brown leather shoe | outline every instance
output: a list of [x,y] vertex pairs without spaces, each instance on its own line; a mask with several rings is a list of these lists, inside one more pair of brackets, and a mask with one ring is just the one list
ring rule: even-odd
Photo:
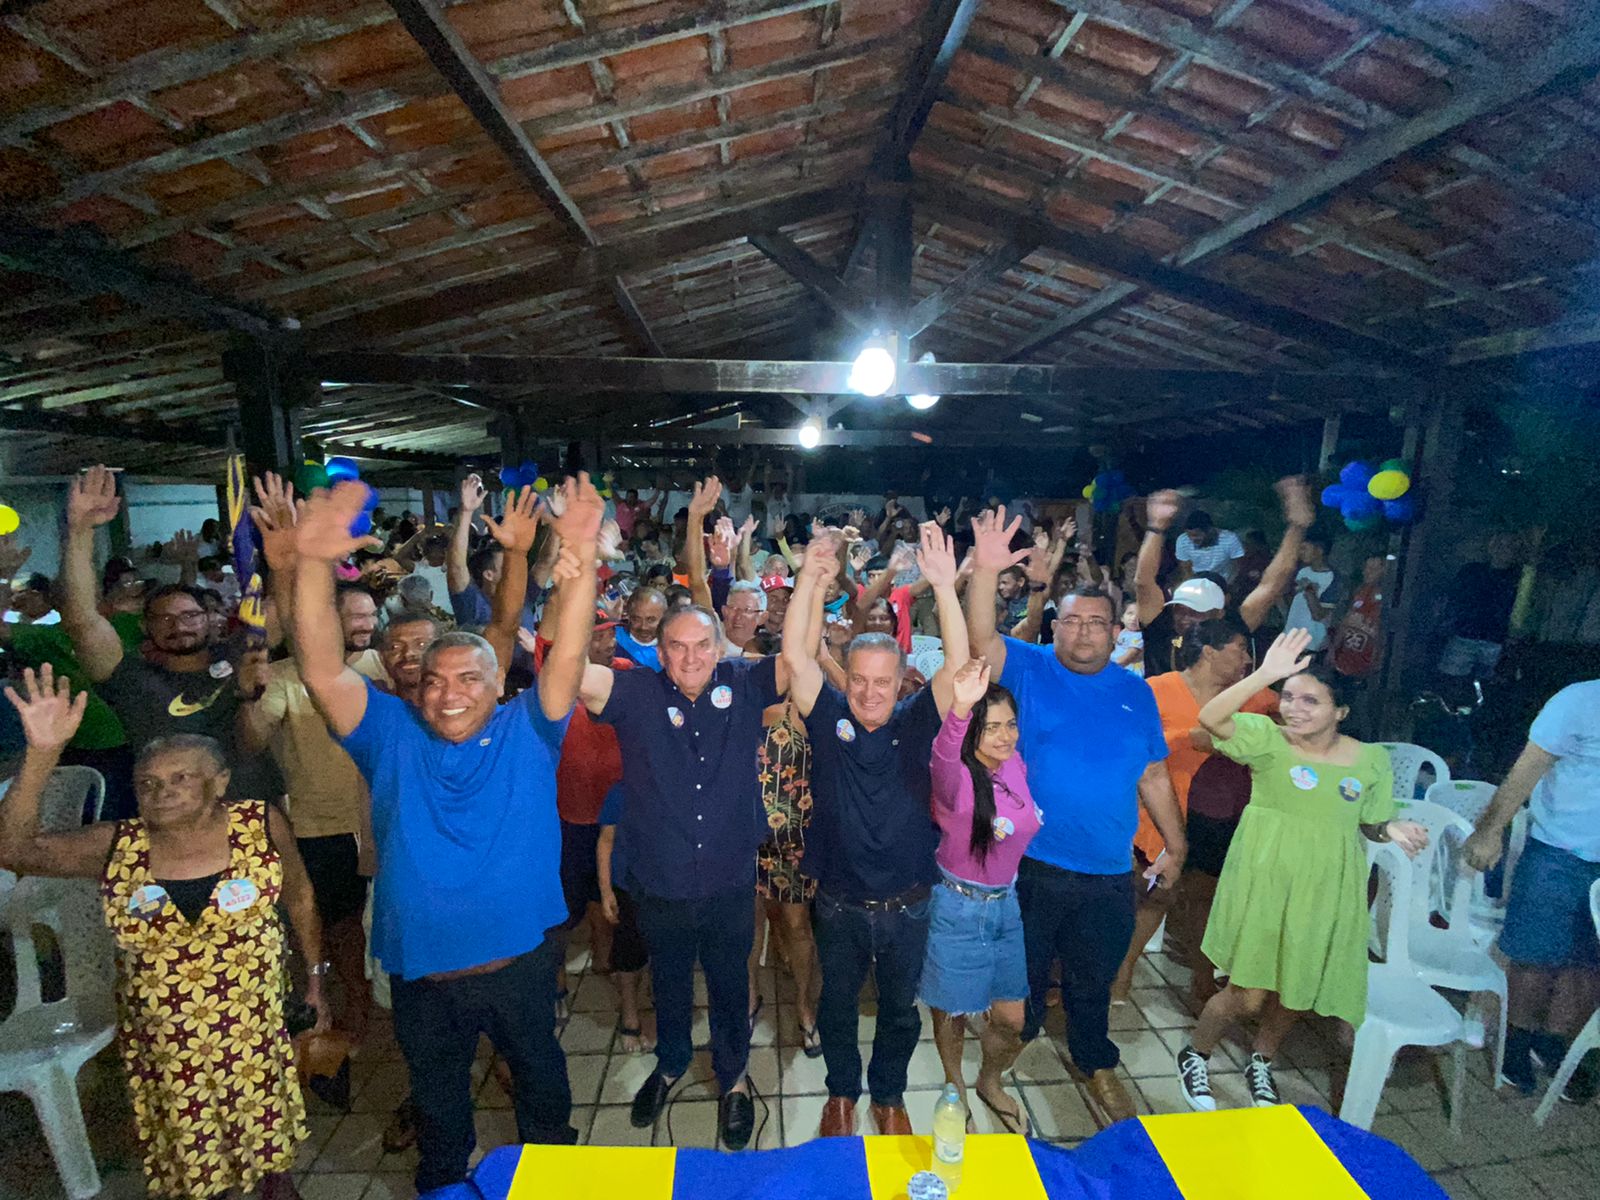
[[819,1136],[824,1137],[833,1137],[854,1136],[856,1132],[856,1108],[854,1102],[844,1097],[830,1096],[824,1107],[821,1118]]
[[1087,1090],[1104,1116],[1106,1125],[1137,1116],[1135,1105],[1114,1069],[1102,1069],[1093,1073],[1087,1081]]
[[875,1126],[880,1134],[888,1136],[911,1135],[913,1132],[907,1111],[903,1105],[888,1106],[872,1104],[870,1110]]

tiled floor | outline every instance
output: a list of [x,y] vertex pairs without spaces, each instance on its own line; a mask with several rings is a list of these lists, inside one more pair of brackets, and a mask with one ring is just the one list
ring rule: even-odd
[[[1429,1055],[1404,1056],[1386,1090],[1374,1130],[1403,1145],[1453,1197],[1477,1200],[1589,1200],[1600,1195],[1600,1105],[1581,1110],[1561,1103],[1543,1131],[1532,1125],[1533,1101],[1491,1092],[1486,1054],[1473,1054],[1461,1137],[1451,1135]],[[631,1128],[626,1105],[654,1059],[614,1052],[615,993],[608,979],[586,973],[587,949],[572,951],[572,1016],[563,1033],[575,1103],[574,1123],[589,1144],[712,1146],[716,1107],[706,1052],[699,1053],[689,1080],[654,1131]],[[383,1021],[355,1069],[352,1111],[343,1115],[311,1099],[311,1134],[300,1155],[298,1185],[305,1200],[410,1200],[414,1152],[385,1155],[380,1132],[406,1089],[406,1076],[388,1022]],[[756,1032],[750,1074],[762,1098],[757,1107],[760,1147],[791,1145],[814,1137],[825,1096],[823,1066],[800,1053],[792,984],[785,973],[764,971],[765,1008]],[[1194,1020],[1185,1003],[1187,970],[1162,954],[1140,963],[1133,1005],[1113,1009],[1113,1035],[1122,1049],[1124,1077],[1142,1113],[1182,1110],[1171,1059]],[[1051,1035],[1028,1046],[1011,1080],[1040,1137],[1070,1145],[1097,1131],[1089,1107],[1064,1063],[1059,1010],[1052,1010]],[[86,1067],[82,1080],[86,1112],[111,1200],[144,1196],[113,1051]],[[0,1200],[57,1200],[62,1194],[26,1100],[13,1095],[0,1097]],[[1276,1077],[1287,1101],[1329,1107],[1330,1067],[1344,1058],[1329,1025],[1298,1028],[1281,1054]],[[479,1146],[483,1149],[515,1141],[514,1121],[485,1045],[476,1068]],[[925,1015],[923,1040],[911,1060],[908,1108],[916,1132],[927,1133],[942,1072]],[[1212,1079],[1223,1105],[1243,1104],[1242,1048],[1232,1043]],[[873,1005],[864,1001],[860,1038],[871,1039]],[[694,1025],[697,1045],[706,1041],[707,1022],[702,1008]],[[968,1039],[969,1081],[977,1071],[977,1044]],[[990,1114],[980,1106],[974,1116],[979,1130],[991,1131]]]

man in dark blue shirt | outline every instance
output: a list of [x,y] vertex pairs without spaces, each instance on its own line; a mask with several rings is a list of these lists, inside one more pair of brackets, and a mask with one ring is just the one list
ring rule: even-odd
[[693,967],[698,957],[705,974],[709,1001],[713,1066],[721,1092],[718,1135],[726,1149],[743,1149],[754,1130],[754,1111],[748,1078],[747,962],[752,948],[756,852],[767,833],[759,787],[757,753],[764,736],[762,713],[788,690],[788,670],[778,658],[721,661],[722,630],[713,612],[692,606],[668,615],[658,631],[662,669],[618,672],[592,664],[585,671],[580,697],[592,715],[616,728],[622,749],[626,803],[619,833],[629,846],[627,888],[637,899],[640,928],[648,946],[658,1020],[657,1067],[633,1099],[632,1123],[641,1128],[652,1126],[692,1059]]
[[[1051,647],[1032,645],[996,633],[995,583],[998,573],[1032,552],[1010,549],[1021,520],[1006,524],[1004,507],[974,520],[974,570],[968,587],[970,643],[1015,696],[1021,743],[1035,802],[1045,816],[1042,830],[1030,843],[1019,869],[1018,897],[1023,919],[1030,994],[1023,1032],[1024,1042],[1038,1036],[1051,961],[1060,958],[1069,1050],[1075,1066],[1088,1077],[1088,1091],[1109,1122],[1134,1116],[1134,1105],[1116,1074],[1120,1054],[1108,1031],[1111,984],[1129,946],[1135,918],[1135,888],[1176,886],[1186,854],[1184,825],[1166,768],[1167,747],[1152,691],[1139,677],[1109,661],[1120,625],[1113,601],[1104,591],[1085,587],[1062,598]],[[1136,882],[1132,870],[1132,843],[1142,803],[1166,843],[1166,854]]]
[[932,820],[930,764],[933,743],[952,701],[954,674],[968,659],[966,631],[955,586],[957,572],[953,548],[936,525],[925,526],[917,562],[936,593],[946,658],[931,684],[899,701],[905,654],[892,634],[866,633],[852,640],[846,653],[847,691],[827,685],[816,657],[825,588],[837,572],[840,549],[836,536],[811,541],[784,621],[783,654],[790,667],[794,701],[806,724],[812,750],[811,785],[813,808],[801,870],[817,880],[816,937],[823,979],[817,1018],[830,1093],[820,1122],[822,1137],[854,1134],[863,1064],[857,1041],[860,992],[869,971],[876,971],[877,1019],[867,1085],[878,1133],[894,1136],[913,1132],[903,1102],[909,1061],[920,1035],[921,1017],[915,1001],[926,947],[938,835]]
[[[396,1035],[410,1074],[419,1124],[418,1192],[463,1180],[474,1139],[470,1069],[481,1034],[487,1034],[511,1069],[518,1136],[523,1142],[573,1142],[570,1086],[554,1026],[557,942],[545,934],[566,915],[560,883],[555,763],[586,660],[594,612],[596,538],[605,506],[585,475],[567,485],[564,512],[555,522],[573,566],[553,616],[553,643],[535,687],[501,708],[503,677],[494,648],[479,636],[458,631],[438,638],[423,652],[416,704],[376,691],[347,665],[335,608],[332,566],[364,544],[348,532],[366,497],[365,486],[348,482],[308,500],[292,534],[298,554],[293,597],[294,652],[303,683],[370,785],[379,870],[374,898],[374,953],[390,973]],[[530,488],[489,530],[509,555],[527,556],[537,525]],[[504,645],[513,636],[526,573],[513,572],[496,605],[494,632]]]

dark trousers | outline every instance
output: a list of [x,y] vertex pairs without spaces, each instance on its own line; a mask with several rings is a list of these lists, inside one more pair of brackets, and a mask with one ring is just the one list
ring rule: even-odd
[[1092,875],[1065,870],[1025,857],[1021,861],[1017,889],[1022,916],[1030,993],[1022,1039],[1034,1039],[1043,1023],[1051,962],[1058,957],[1062,964],[1061,992],[1067,1023],[1068,1049],[1074,1064],[1085,1073],[1117,1067],[1120,1053],[1108,1033],[1110,988],[1131,941],[1136,913],[1131,871],[1112,875]]
[[724,1093],[743,1080],[747,1069],[750,1043],[747,964],[754,940],[753,901],[749,884],[733,890],[694,900],[674,900],[636,891],[639,927],[648,948],[657,1017],[657,1055],[659,1072],[668,1077],[682,1076],[692,1061],[693,969],[698,958],[707,982],[713,1070]]
[[909,1061],[920,1035],[921,1019],[916,1000],[929,930],[929,900],[925,898],[904,908],[889,911],[861,908],[819,890],[815,904],[815,932],[822,978],[818,1017],[829,1094],[855,1101],[861,1092],[862,1060],[857,1040],[860,992],[870,969],[876,974],[877,1013],[872,1055],[867,1077],[869,1095],[874,1104],[894,1106],[902,1103]]
[[396,1036],[408,1067],[413,1102],[417,1110],[419,1162],[414,1179],[418,1192],[463,1181],[475,1141],[470,1072],[480,1035],[485,1033],[511,1069],[518,1136],[523,1143],[574,1144],[577,1132],[570,1126],[571,1096],[565,1057],[555,1034],[555,975],[558,956],[557,943],[548,937],[538,948],[520,956],[496,971],[453,978],[404,980],[391,975],[391,995]]

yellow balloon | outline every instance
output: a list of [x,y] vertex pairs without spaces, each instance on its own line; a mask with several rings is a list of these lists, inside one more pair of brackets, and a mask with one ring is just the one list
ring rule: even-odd
[[1092,500],[1096,490],[1096,483],[1092,481],[1084,487],[1081,494],[1084,499]]
[[534,490],[538,493],[542,493],[548,490],[550,486],[549,481],[543,476],[537,478],[534,484]]
[[1391,469],[1378,472],[1369,480],[1368,489],[1369,495],[1377,499],[1386,501],[1396,499],[1402,496],[1409,490],[1411,483],[1410,477],[1403,471]]
[[11,506],[0,505],[0,536],[8,535],[16,531],[20,525],[20,516]]

